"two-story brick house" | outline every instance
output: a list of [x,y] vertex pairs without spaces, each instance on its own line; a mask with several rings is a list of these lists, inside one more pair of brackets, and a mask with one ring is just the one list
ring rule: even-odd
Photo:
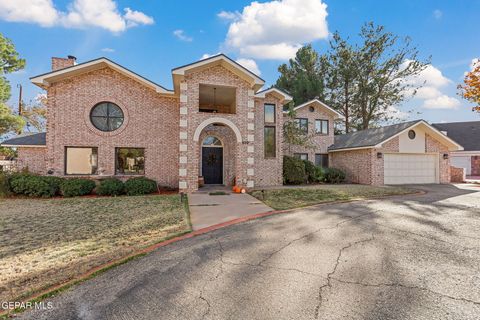
[[282,185],[283,154],[288,154],[312,161],[319,165],[339,168],[346,172],[348,181],[369,184],[434,183],[448,183],[450,166],[449,152],[463,150],[460,145],[424,121],[420,120],[342,135],[334,136],[334,122],[341,115],[320,101],[313,100],[295,107],[297,125],[313,138],[314,148],[284,145],[283,128],[286,117],[282,107],[293,99],[287,93],[275,88],[262,90],[264,80],[224,55],[220,54],[172,70],[173,90],[167,89],[106,58],[100,58],[77,65],[74,57],[52,59],[52,71],[32,78],[31,82],[47,91],[47,132],[17,137],[3,142],[4,146],[16,147],[18,151],[18,165],[36,173],[61,176],[102,177],[113,176],[123,179],[134,176],[145,176],[156,180],[160,185],[174,187],[186,192],[197,190],[200,182],[230,186],[234,184],[249,187]]

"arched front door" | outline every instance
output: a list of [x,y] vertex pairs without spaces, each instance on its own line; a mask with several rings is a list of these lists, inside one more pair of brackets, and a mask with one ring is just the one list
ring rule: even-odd
[[223,184],[223,144],[217,137],[213,136],[207,136],[202,143],[202,175],[204,179],[205,184]]

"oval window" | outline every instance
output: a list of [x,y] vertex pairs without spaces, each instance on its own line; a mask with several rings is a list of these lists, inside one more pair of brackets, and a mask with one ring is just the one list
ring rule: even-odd
[[90,113],[90,119],[95,128],[102,131],[107,132],[113,131],[119,128],[123,123],[124,119],[124,115],[122,109],[117,105],[113,103],[109,102],[103,102],[98,104],[93,107]]
[[309,109],[310,112],[314,112],[315,110],[316,109],[312,106],[310,106]]
[[408,135],[409,138],[413,140],[414,138],[415,140],[416,134],[414,130],[413,130],[409,130]]

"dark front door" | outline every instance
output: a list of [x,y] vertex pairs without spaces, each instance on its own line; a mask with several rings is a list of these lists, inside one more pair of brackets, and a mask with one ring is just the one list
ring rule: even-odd
[[223,184],[223,148],[217,147],[202,147],[202,175],[206,184]]

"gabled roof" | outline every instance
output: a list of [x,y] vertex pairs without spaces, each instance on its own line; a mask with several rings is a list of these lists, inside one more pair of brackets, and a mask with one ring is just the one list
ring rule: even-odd
[[[337,117],[334,119],[339,119],[344,118],[343,115],[342,115],[338,112],[321,101],[317,99],[313,99],[309,101],[308,101],[293,108],[294,112],[295,111],[301,108],[312,105],[312,104],[317,105],[321,107],[334,114]],[[284,111],[284,113],[288,113],[288,111]]]
[[270,87],[270,88],[260,91],[255,94],[255,97],[260,98],[265,98],[265,95],[268,94],[273,94],[281,97],[282,98],[284,103],[288,103],[288,102],[292,101],[293,98],[286,92],[285,91],[275,87]]
[[33,133],[21,135],[4,141],[0,144],[1,146],[10,147],[46,147],[46,134],[47,133],[44,132],[40,133]]
[[241,65],[223,54],[218,54],[195,62],[172,69],[173,80],[174,84],[175,91],[177,91],[180,82],[187,73],[189,72],[201,70],[217,64],[221,65],[232,72],[249,82],[255,91],[259,89],[264,85],[265,81],[257,75],[251,71]]
[[354,149],[363,149],[379,147],[384,143],[392,139],[406,131],[414,127],[421,125],[431,132],[428,132],[437,138],[437,139],[442,140],[449,146],[449,150],[461,150],[464,148],[455,141],[443,134],[434,127],[421,119],[392,125],[377,128],[373,128],[364,130],[342,135],[338,135],[334,137],[334,144],[327,149],[330,151],[340,151]]
[[43,74],[30,78],[32,82],[42,88],[48,87],[51,83],[73,76],[84,73],[103,68],[107,66],[126,76],[131,78],[155,90],[157,93],[169,95],[174,95],[173,91],[169,90],[158,84],[104,57],[78,64],[73,66]]
[[469,122],[463,122],[441,123],[437,123],[432,125],[440,131],[445,131],[447,136],[451,138],[459,143],[464,147],[464,151],[480,151],[480,121],[473,121]]

